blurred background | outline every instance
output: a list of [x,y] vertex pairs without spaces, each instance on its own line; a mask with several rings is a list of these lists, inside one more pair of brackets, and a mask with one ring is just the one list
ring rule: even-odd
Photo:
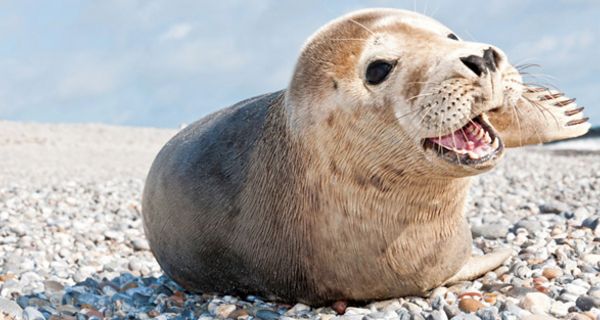
[[462,39],[491,43],[503,49],[513,63],[537,63],[542,67],[527,70],[539,76],[531,81],[555,85],[584,106],[594,125],[600,124],[600,0],[525,1],[521,0],[461,1],[428,0],[424,1],[292,1],[270,0],[236,1],[159,1],[125,0],[88,1],[0,1],[0,119],[20,121],[51,122],[87,122],[172,128],[184,123],[189,123],[207,114],[245,98],[286,87],[301,45],[314,31],[331,19],[356,9],[371,7],[393,7],[414,10],[432,16],[448,26]]

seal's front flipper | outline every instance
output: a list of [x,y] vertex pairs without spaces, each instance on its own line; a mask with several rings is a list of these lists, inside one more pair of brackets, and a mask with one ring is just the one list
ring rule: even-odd
[[525,145],[543,143],[577,137],[587,133],[591,125],[582,112],[584,108],[576,105],[575,100],[566,97],[560,92],[544,88],[526,87],[516,106],[504,106],[488,113],[489,120],[498,132],[501,139],[506,147],[517,147]]
[[444,282],[444,285],[451,285],[463,281],[471,281],[499,267],[507,259],[512,255],[512,250],[507,248],[505,249],[500,249],[492,253],[481,256],[472,256],[466,264],[452,277]]

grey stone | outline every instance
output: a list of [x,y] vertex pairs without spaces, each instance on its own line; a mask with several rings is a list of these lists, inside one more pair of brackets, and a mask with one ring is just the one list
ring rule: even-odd
[[539,209],[540,213],[545,214],[559,214],[563,212],[568,212],[570,209],[568,205],[562,202],[558,201],[552,201],[547,203],[546,203],[539,206]]
[[35,308],[33,307],[27,307],[24,309],[23,316],[24,320],[45,320],[45,319],[44,315]]
[[529,233],[534,234],[543,230],[543,228],[540,222],[538,221],[534,221],[528,219],[528,218],[519,221],[514,225],[515,229],[522,228],[526,229]]
[[410,311],[405,308],[401,308],[401,309],[396,310],[396,312],[398,315],[400,320],[409,320],[411,319],[411,315]]
[[518,320],[519,318],[514,314],[508,311],[504,311],[500,313],[500,319],[503,320]]
[[139,239],[135,239],[131,242],[134,249],[134,250],[141,251],[146,251],[150,250],[148,243],[145,239],[141,239],[137,238]]
[[456,316],[461,313],[461,312],[457,305],[451,305],[445,304],[443,307],[443,309],[448,318],[452,318]]
[[471,226],[471,230],[473,237],[483,237],[489,239],[496,239],[504,237],[508,232],[509,227],[505,224],[497,223],[489,224],[477,225]]
[[578,296],[587,294],[588,288],[584,287],[574,283],[570,283],[565,286],[565,292],[571,294]]
[[278,313],[267,309],[260,309],[262,310],[258,310],[255,314],[256,318],[264,320],[276,320],[280,318],[282,316]]
[[476,315],[483,320],[496,320],[500,318],[498,308],[491,306],[493,307],[489,307],[483,308],[481,309],[476,312]]
[[584,219],[581,225],[583,227],[588,228],[592,230],[596,230],[597,229],[599,224],[600,224],[600,218],[596,217],[591,217]]
[[593,308],[600,308],[600,299],[594,297],[588,296],[581,296],[576,299],[576,305],[580,310],[584,311],[588,311],[592,309]]
[[17,303],[2,297],[0,297],[0,314],[4,313],[14,317],[18,318],[22,317],[23,310]]
[[446,314],[442,311],[438,310],[433,310],[427,317],[426,319],[429,320],[448,320],[448,318]]

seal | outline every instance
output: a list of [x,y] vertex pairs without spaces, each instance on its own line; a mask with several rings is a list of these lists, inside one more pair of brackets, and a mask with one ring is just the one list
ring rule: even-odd
[[191,291],[239,295],[257,294],[270,299],[319,305],[340,300],[372,300],[423,294],[438,286],[477,277],[501,265],[512,253],[504,248],[480,257],[471,257],[472,234],[463,213],[471,177],[494,168],[507,148],[583,135],[590,125],[575,102],[552,90],[524,85],[519,71],[509,63],[504,53],[493,45],[463,41],[439,22],[417,13],[393,9],[371,9],[348,14],[322,27],[303,46],[290,84],[285,90],[248,99],[208,116],[183,129],[162,148],[150,169],[143,194],[143,214],[145,231],[153,253],[166,274]]

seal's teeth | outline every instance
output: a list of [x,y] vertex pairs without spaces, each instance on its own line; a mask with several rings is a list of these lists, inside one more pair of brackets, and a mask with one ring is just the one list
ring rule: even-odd
[[493,143],[492,141],[492,146],[495,150],[496,149],[499,147],[499,141],[497,137],[495,137]]
[[490,144],[488,143],[492,142],[489,132],[486,132],[484,138],[484,142]]
[[473,149],[475,145],[476,144],[472,141],[467,141],[467,150],[473,150]]
[[477,135],[477,139],[480,140],[482,139],[487,132],[484,132],[486,131],[482,129],[482,130],[479,131]]
[[474,159],[479,159],[480,157],[477,153],[470,151],[467,152],[467,153],[469,157],[469,158]]

